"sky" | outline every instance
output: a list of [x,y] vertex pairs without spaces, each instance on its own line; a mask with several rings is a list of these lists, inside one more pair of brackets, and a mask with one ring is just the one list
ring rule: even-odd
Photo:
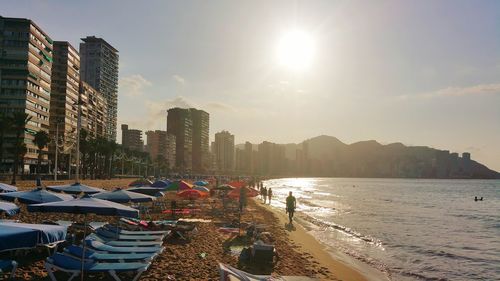
[[[119,50],[120,58],[118,113],[118,126],[123,123],[141,130],[166,129],[166,109],[176,106],[201,108],[210,113],[210,134],[212,139],[217,131],[227,130],[235,135],[236,143],[270,141],[280,143],[299,142],[322,134],[334,136],[347,143],[373,139],[383,143],[401,142],[407,145],[421,145],[458,152],[472,152],[472,158],[500,172],[500,1],[425,0],[421,1],[254,1],[130,1],[126,0],[80,1],[17,0],[1,2],[0,12],[1,16],[31,18],[55,40],[70,41],[77,49],[81,38],[91,34],[103,38]],[[299,70],[288,68],[278,61],[277,47],[284,35],[295,29],[307,34],[314,47],[309,66]]]

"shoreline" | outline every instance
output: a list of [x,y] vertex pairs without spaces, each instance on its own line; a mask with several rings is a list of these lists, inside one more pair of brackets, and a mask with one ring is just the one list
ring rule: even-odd
[[285,213],[272,206],[264,204],[257,198],[255,198],[256,204],[266,210],[272,213],[287,230],[288,236],[292,243],[298,245],[300,251],[308,253],[312,256],[315,261],[319,262],[320,266],[325,267],[339,280],[360,281],[386,281],[390,280],[387,275],[377,269],[370,266],[343,253],[336,251],[316,240],[302,224],[298,222],[293,225],[293,229],[288,226],[288,218]]

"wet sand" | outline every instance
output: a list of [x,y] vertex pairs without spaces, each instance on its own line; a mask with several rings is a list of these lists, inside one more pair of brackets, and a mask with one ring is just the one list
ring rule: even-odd
[[[263,205],[257,200],[249,200],[247,209],[242,216],[241,220],[243,225],[252,223],[262,225],[265,232],[264,240],[275,245],[279,257],[273,266],[265,266],[252,264],[238,263],[238,253],[230,250],[235,246],[247,246],[252,242],[244,236],[237,237],[222,233],[217,228],[238,220],[237,213],[220,213],[222,206],[220,200],[204,200],[194,202],[203,212],[189,217],[211,220],[208,222],[196,222],[196,231],[189,235],[189,241],[174,237],[164,242],[165,251],[155,259],[147,272],[143,273],[139,280],[219,280],[218,262],[222,262],[255,274],[294,275],[313,277],[322,280],[368,280],[358,271],[343,262],[336,260],[311,236],[304,229],[297,225],[295,231],[285,228],[286,219],[283,214]],[[47,256],[47,252],[42,249],[15,258],[20,264],[16,276],[16,280],[49,280],[47,273],[44,268],[44,261]],[[59,214],[47,213],[42,214],[28,213],[23,206],[21,213],[14,218],[24,222],[39,223],[45,220],[81,220],[82,216],[69,214]],[[118,179],[114,180],[81,180],[85,184],[110,190],[116,187],[125,187],[133,179]],[[88,220],[114,222],[117,218],[92,215],[88,215]],[[108,275],[88,275],[85,280],[112,280]],[[170,219],[169,215],[154,212],[145,219]],[[17,186],[21,190],[29,190],[34,187],[33,182],[19,182]],[[44,185],[62,184],[68,182],[60,181],[56,183],[47,181]],[[58,279],[65,280],[66,274],[57,274]],[[8,276],[0,274],[0,281]],[[179,204],[187,204],[191,202],[179,202]],[[126,275],[122,280],[127,280]]]

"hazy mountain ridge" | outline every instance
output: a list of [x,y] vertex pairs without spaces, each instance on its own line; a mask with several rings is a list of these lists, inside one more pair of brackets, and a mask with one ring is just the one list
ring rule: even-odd
[[[288,162],[287,173],[303,175],[320,176],[355,177],[384,177],[415,178],[500,178],[500,174],[475,161],[464,158],[455,153],[423,146],[406,146],[401,143],[381,144],[374,140],[361,141],[350,144],[346,144],[332,136],[321,135],[304,141],[299,144],[284,144],[285,150],[285,156]],[[307,144],[307,167],[300,170],[292,164],[296,159],[296,151],[304,148],[303,144]],[[237,145],[236,148],[242,148],[242,145]],[[254,145],[255,151],[258,146]]]

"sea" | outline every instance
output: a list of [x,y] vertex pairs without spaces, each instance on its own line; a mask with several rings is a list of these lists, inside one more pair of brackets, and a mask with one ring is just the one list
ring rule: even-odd
[[[500,280],[500,180],[446,180],[424,179],[369,179],[347,178],[283,178],[265,181],[264,185],[273,190],[272,206],[284,210],[286,196],[290,190],[298,201],[297,218],[296,223],[300,223],[333,253],[341,253],[356,261],[365,263],[380,270],[391,280]],[[483,201],[475,201],[474,196],[483,197]]]

